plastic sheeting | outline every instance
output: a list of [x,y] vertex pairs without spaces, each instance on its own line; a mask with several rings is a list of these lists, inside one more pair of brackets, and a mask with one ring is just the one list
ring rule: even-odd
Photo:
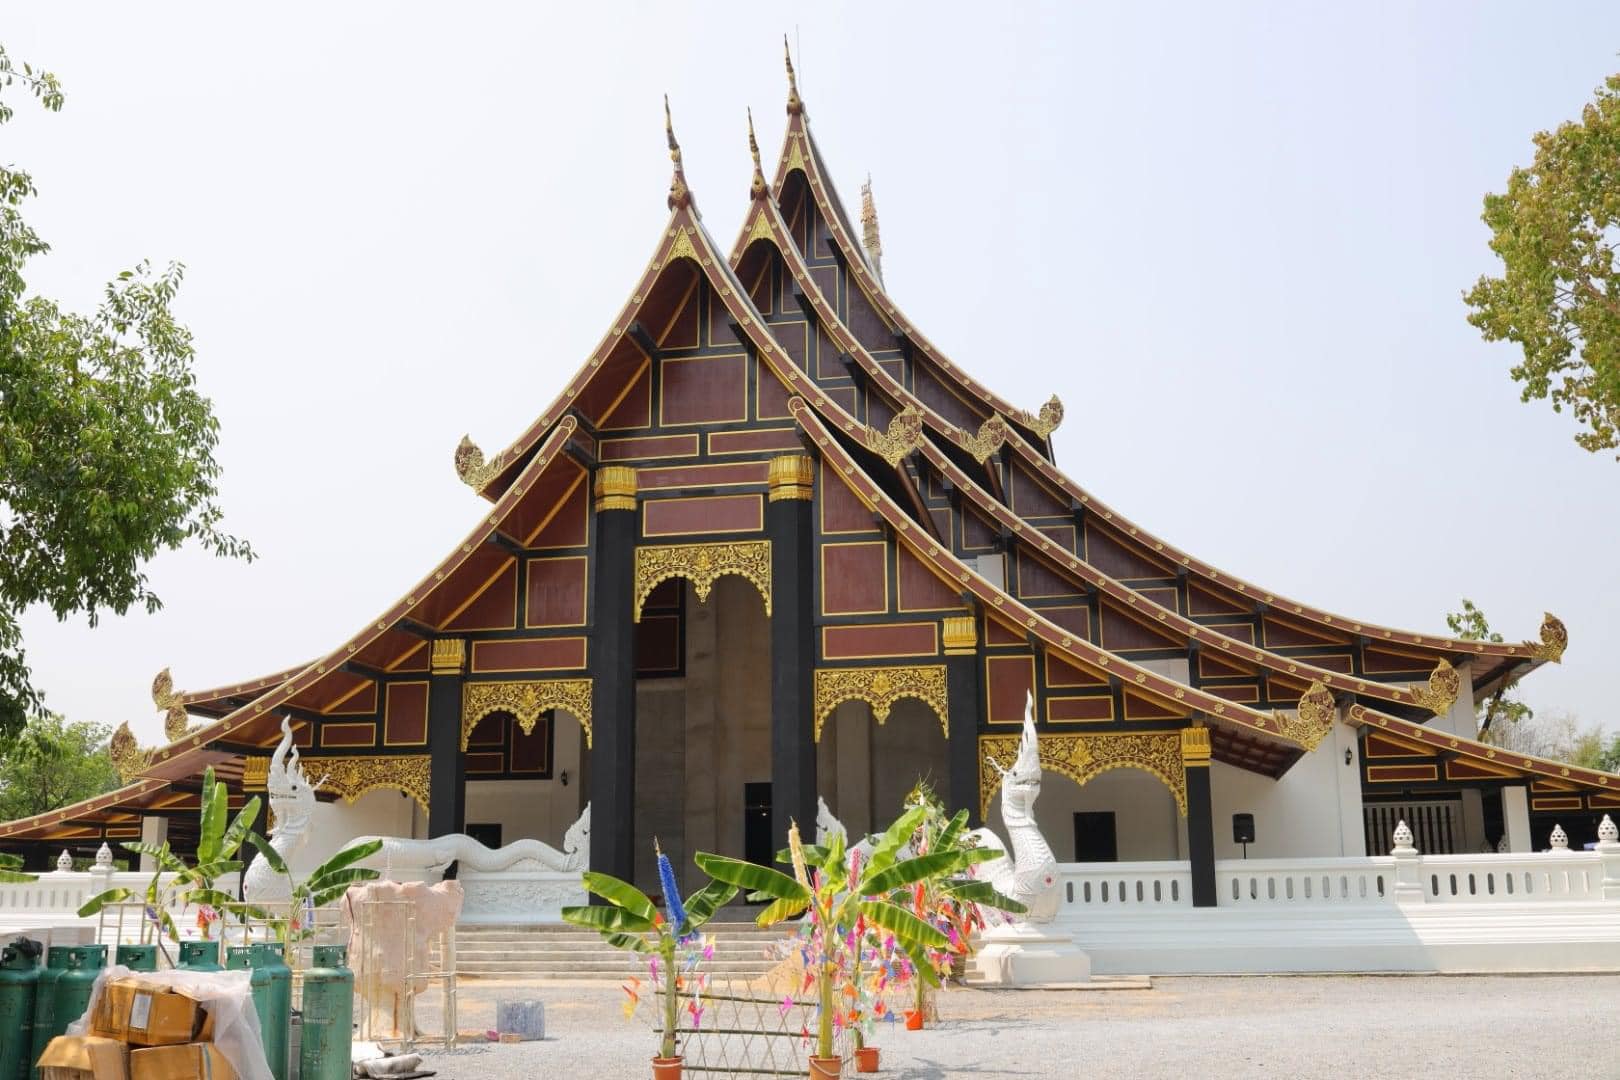
[[262,1033],[251,1001],[250,971],[207,972],[178,969],[156,972],[134,972],[123,966],[114,965],[103,970],[96,979],[87,1012],[67,1028],[69,1034],[88,1035],[90,1023],[108,980],[134,976],[144,982],[182,989],[205,1008],[213,1019],[213,1043],[229,1062],[241,1080],[272,1080],[263,1045]]
[[[376,881],[348,888],[340,905],[344,920],[351,928],[349,960],[354,967],[364,955],[381,961],[363,974],[366,985],[358,989],[369,1001],[375,993],[405,994],[408,976],[427,971],[430,939],[455,925],[462,906],[463,892],[460,883],[453,880],[429,885],[419,882]],[[361,905],[368,901],[406,901],[411,907],[383,907],[373,910],[368,927],[377,940],[367,942],[360,939],[368,924],[361,916]],[[406,942],[408,916],[414,915],[414,942]],[[414,960],[415,971],[407,970]]]

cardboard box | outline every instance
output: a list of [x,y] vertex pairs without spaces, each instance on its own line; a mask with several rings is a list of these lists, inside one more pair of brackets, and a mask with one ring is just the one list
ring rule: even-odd
[[129,1058],[129,1080],[236,1080],[236,1074],[228,1061],[212,1043],[200,1042],[181,1045],[170,1045],[134,1050]]
[[190,1043],[198,1038],[206,1017],[205,1011],[197,1001],[169,985],[145,981],[135,976],[108,981],[104,988],[92,1020],[92,1032],[97,1035],[121,1040],[134,1046],[158,1046]]
[[77,1036],[63,1035],[55,1038],[48,1044],[38,1063],[42,1080],[127,1080],[128,1072],[129,1048],[117,1040],[94,1036]]

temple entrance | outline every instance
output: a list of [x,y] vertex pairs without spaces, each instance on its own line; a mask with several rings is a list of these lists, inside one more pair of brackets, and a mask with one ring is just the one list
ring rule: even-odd
[[[1173,794],[1155,775],[1136,768],[1116,768],[1093,777],[1083,786],[1050,769],[1043,774],[1041,794],[1036,805],[1036,820],[1052,852],[1060,862],[1072,857],[1079,862],[1146,861],[1187,859],[1187,827]],[[1000,836],[1006,837],[998,793],[992,796],[986,824]]]
[[487,846],[498,847],[522,839],[535,839],[560,848],[565,832],[577,820],[587,798],[582,769],[587,759],[583,726],[566,710],[546,710],[527,733],[512,712],[494,711],[479,719],[469,733],[466,759],[465,831]]
[[[911,698],[896,700],[883,723],[876,723],[871,705],[857,699],[839,704],[823,724],[817,748],[818,793],[852,838],[857,839],[886,826],[902,813],[907,797],[920,781],[928,783],[951,810],[966,806],[974,795],[960,796],[948,789],[948,746],[939,717],[929,705]],[[811,838],[807,826],[801,822],[807,839]]]

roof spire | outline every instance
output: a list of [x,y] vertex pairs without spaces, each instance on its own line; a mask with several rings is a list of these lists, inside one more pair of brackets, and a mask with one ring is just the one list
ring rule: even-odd
[[691,194],[684,177],[681,150],[674,133],[668,97],[665,93],[664,102],[667,140],[671,159],[673,164],[673,174],[668,197],[668,206],[673,210],[691,205]]
[[760,153],[755,134],[750,108],[748,112],[748,140],[753,166],[753,173],[750,190],[752,199],[757,200],[763,197],[768,191],[763,173]]
[[882,276],[881,260],[882,250],[877,213],[872,193],[871,178],[869,173],[866,180],[862,185],[861,190],[862,205],[861,218],[863,233],[863,246],[880,280]]
[[789,42],[786,34],[784,34],[784,52],[789,88],[789,95],[787,105],[787,112],[791,115],[796,115],[802,112],[802,102],[799,96]]

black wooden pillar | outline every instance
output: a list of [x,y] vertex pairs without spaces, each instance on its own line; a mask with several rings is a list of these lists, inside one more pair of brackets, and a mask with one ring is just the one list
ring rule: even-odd
[[814,737],[813,686],[815,655],[812,502],[814,467],[811,457],[790,455],[771,460],[766,532],[772,546],[771,619],[771,772],[772,838],[775,851],[786,847],[789,824],[796,821],[803,832],[812,830],[816,812],[816,749]]
[[1212,907],[1217,905],[1210,777],[1211,746],[1209,731],[1204,726],[1185,728],[1181,734],[1187,805],[1188,848],[1192,882],[1192,901],[1194,907]]
[[947,671],[948,710],[947,726],[949,791],[946,803],[951,813],[964,808],[969,811],[969,827],[981,826],[980,800],[979,725],[983,709],[975,616],[949,616],[943,620],[943,640]]
[[592,679],[591,749],[588,779],[591,805],[590,869],[632,881],[635,862],[634,842],[636,686],[634,564],[636,540],[636,473],[632,467],[601,466],[595,474],[595,546],[592,575],[590,672]]
[[465,832],[465,757],[462,742],[462,686],[466,663],[466,640],[461,638],[444,638],[432,640],[428,704],[428,737],[430,760],[429,837]]

